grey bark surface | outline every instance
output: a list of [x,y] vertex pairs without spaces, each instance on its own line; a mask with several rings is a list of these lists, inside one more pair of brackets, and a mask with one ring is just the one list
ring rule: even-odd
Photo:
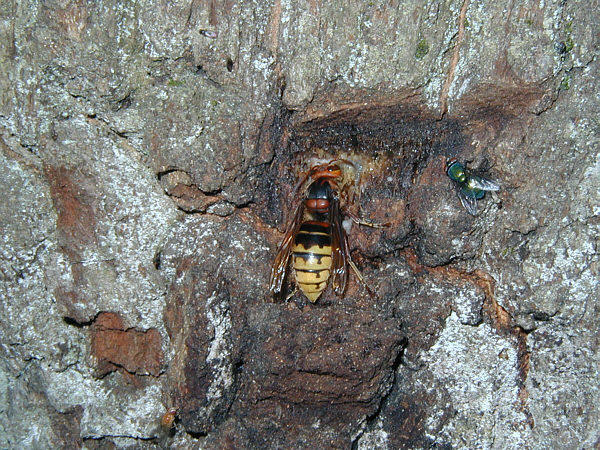
[[[600,6],[597,2],[427,1],[288,2],[283,0],[235,2],[197,1],[150,2],[6,1],[0,3],[0,253],[0,448],[428,448],[432,446],[471,448],[593,448],[600,445],[599,239],[600,218]],[[274,301],[268,290],[270,268],[296,201],[293,188],[313,158],[354,160],[361,174],[354,208],[364,217],[392,224],[384,230],[353,226],[349,234],[352,256],[376,295],[371,297],[351,273],[347,293],[337,297],[329,288],[314,305],[298,294],[288,301]],[[443,163],[454,156],[500,183],[501,191],[486,194],[475,217],[463,210]]]

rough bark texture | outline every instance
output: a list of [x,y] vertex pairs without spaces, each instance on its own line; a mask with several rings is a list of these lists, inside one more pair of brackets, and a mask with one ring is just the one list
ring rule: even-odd
[[[265,448],[428,448],[432,446],[480,448],[592,448],[600,443],[598,246],[600,203],[599,3],[564,1],[536,2],[486,1],[372,2],[196,1],[152,2],[8,0],[0,5],[0,233],[0,448],[113,447]],[[343,298],[327,290],[315,305],[297,294],[288,301],[273,301],[268,291],[269,271],[295,200],[293,189],[312,157],[352,159],[360,171],[353,211],[391,226],[382,230],[354,226],[350,232],[351,254],[376,295],[371,297],[353,276]],[[502,190],[480,200],[477,218],[465,213],[443,168],[448,157],[456,157],[501,183]]]

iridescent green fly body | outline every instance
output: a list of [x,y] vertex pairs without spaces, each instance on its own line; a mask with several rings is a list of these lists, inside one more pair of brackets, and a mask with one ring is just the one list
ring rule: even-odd
[[472,172],[456,159],[454,158],[447,161],[446,166],[446,172],[448,176],[454,183],[457,189],[457,194],[463,206],[470,214],[477,215],[477,201],[483,198],[486,191],[498,191],[501,187],[494,181],[490,180]]

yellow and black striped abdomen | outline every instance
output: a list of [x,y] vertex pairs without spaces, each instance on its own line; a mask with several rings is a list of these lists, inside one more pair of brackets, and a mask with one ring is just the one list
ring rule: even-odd
[[304,294],[311,302],[315,302],[327,285],[330,274],[332,262],[331,231],[330,223],[313,221],[307,221],[302,224],[294,239],[294,245],[292,251],[293,264],[297,284]]

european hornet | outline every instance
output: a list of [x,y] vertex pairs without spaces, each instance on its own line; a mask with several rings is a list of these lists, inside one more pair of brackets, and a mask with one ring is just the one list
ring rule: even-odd
[[[270,289],[273,295],[281,295],[285,278],[288,272],[290,257],[292,261],[296,285],[311,302],[315,302],[327,286],[330,279],[336,295],[343,295],[347,285],[349,266],[353,270],[359,280],[372,295],[372,292],[364,281],[357,267],[351,260],[347,235],[342,223],[343,217],[340,205],[340,187],[337,182],[343,177],[342,164],[355,168],[352,162],[342,159],[335,159],[326,163],[314,166],[308,172],[299,182],[295,192],[299,195],[301,187],[306,186],[303,200],[299,203],[293,219],[289,225],[279,249],[271,270]],[[345,214],[357,223],[380,228],[389,224],[381,225],[362,221],[348,211],[344,210]]]

